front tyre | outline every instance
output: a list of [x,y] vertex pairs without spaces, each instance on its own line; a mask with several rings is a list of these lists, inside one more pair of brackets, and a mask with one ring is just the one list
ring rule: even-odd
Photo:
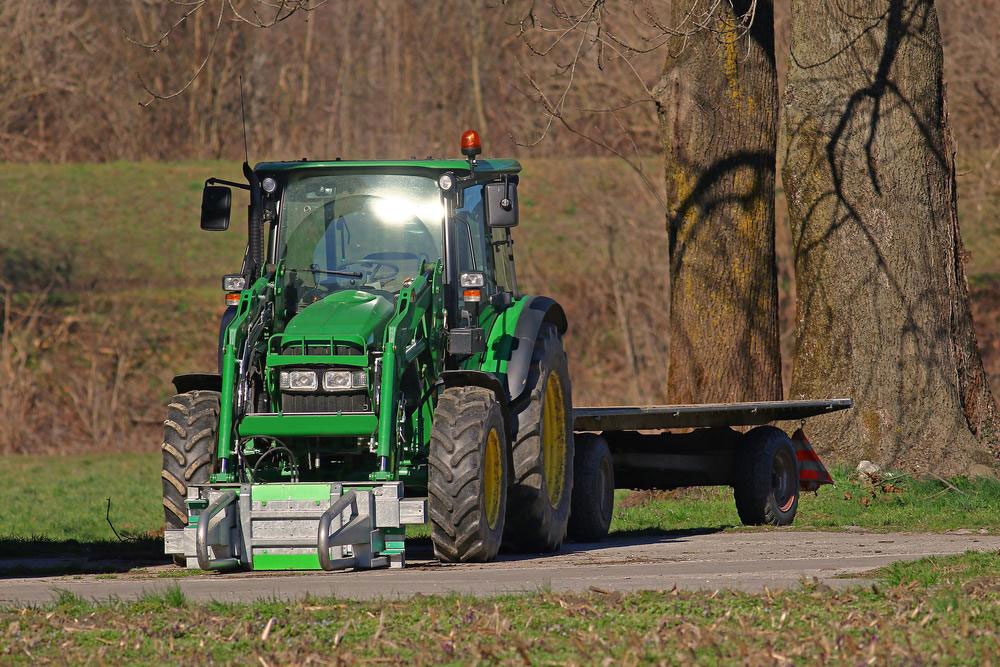
[[182,529],[189,523],[185,502],[189,485],[207,482],[213,467],[217,435],[220,401],[220,393],[212,391],[195,390],[173,396],[167,408],[167,417],[164,423],[164,436],[161,448],[163,456],[161,469],[162,489],[162,502],[164,509],[165,527],[169,529]]
[[570,513],[573,484],[574,439],[573,435],[571,385],[566,357],[557,328],[549,323],[544,323],[536,340],[531,368],[528,379],[529,403],[517,416],[517,434],[513,446],[514,480],[511,490],[510,509],[505,537],[520,550],[534,552],[551,552],[559,549],[566,535]]
[[428,504],[432,527],[431,536],[436,558],[449,562],[484,562],[494,559],[500,548],[504,529],[509,475],[507,449],[507,437],[500,405],[492,392],[481,387],[467,386],[447,388],[441,394],[434,412],[429,455]]

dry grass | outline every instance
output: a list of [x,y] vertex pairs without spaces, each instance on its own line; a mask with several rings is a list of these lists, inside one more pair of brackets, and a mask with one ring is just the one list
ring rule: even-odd
[[[9,223],[11,232],[0,238],[0,361],[0,452],[60,452],[114,448],[145,449],[158,446],[162,406],[171,393],[171,375],[214,368],[218,316],[222,308],[216,277],[238,268],[246,237],[237,223],[228,234],[199,234],[195,222],[203,179],[211,175],[236,178],[239,166],[229,163],[116,164],[100,165],[0,165],[0,217]],[[619,162],[611,159],[527,160],[521,186],[522,224],[515,232],[518,273],[523,291],[551,295],[566,307],[571,326],[567,342],[576,404],[667,403],[668,292],[667,245],[664,219],[654,196]],[[980,161],[969,160],[960,179],[962,224],[967,244],[977,332],[995,391],[1000,389],[1000,254],[996,176],[1000,171],[1000,159],[990,164],[986,153]],[[779,220],[778,246],[783,358],[787,368],[793,352],[794,286],[785,223]],[[649,160],[646,171],[656,175],[659,163]],[[137,211],[136,192],[144,193]]]
[[132,603],[89,604],[64,593],[54,606],[0,609],[0,659],[9,664],[153,662],[248,664],[605,664],[901,664],[954,663],[985,664],[995,661],[1000,623],[1000,554],[968,554],[893,566],[876,586],[834,592],[822,584],[807,585],[803,590],[765,594],[663,592],[511,595],[489,598],[430,596],[399,601],[355,602],[326,598],[290,603],[274,601],[249,604],[191,604],[177,587]]
[[[0,428],[0,453],[49,453],[101,449],[131,449],[157,442],[161,419],[159,408],[170,392],[171,359],[193,356],[184,347],[189,340],[175,334],[190,335],[194,322],[184,322],[165,294],[148,303],[137,303],[120,295],[74,295],[70,303],[62,302],[50,292],[12,294],[9,290],[0,295]],[[213,314],[210,308],[197,315],[198,326],[213,327]],[[204,364],[210,363],[211,354],[202,354]],[[154,318],[155,306],[164,310]],[[180,368],[189,368],[190,362],[184,361]]]

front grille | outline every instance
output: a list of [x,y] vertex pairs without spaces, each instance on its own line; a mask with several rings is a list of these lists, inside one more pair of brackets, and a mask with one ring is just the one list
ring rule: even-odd
[[282,392],[282,413],[289,414],[333,413],[340,412],[370,412],[371,408],[368,393],[363,391],[332,394],[319,394],[288,392]]
[[329,345],[329,344],[294,343],[286,345],[282,348],[282,354],[289,355],[321,356],[342,355],[359,355],[363,354],[362,348],[348,344]]

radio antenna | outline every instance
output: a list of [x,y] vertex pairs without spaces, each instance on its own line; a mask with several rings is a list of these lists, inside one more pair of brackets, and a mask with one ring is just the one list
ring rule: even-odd
[[245,156],[245,162],[249,164],[248,151],[247,128],[245,111],[244,94],[242,74],[239,75],[240,88],[241,110]]

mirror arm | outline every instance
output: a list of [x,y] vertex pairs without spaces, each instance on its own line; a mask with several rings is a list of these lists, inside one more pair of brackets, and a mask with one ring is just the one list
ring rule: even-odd
[[205,183],[207,185],[212,185],[219,184],[237,188],[250,191],[251,187],[247,184],[239,183],[213,177],[207,179]]

